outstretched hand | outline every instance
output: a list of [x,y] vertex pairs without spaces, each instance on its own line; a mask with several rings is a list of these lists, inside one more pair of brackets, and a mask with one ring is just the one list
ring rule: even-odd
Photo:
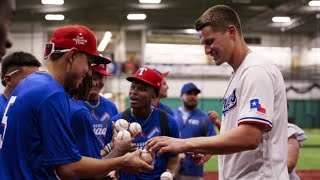
[[211,154],[195,153],[190,152],[186,153],[189,154],[191,158],[195,163],[197,166],[201,166],[210,159],[212,155]]
[[118,132],[116,131],[115,124],[116,123],[112,122],[113,132],[113,138],[112,143],[113,141],[113,147],[111,153],[113,153],[115,157],[121,156],[127,153],[128,152],[132,152],[136,150],[136,144],[133,144],[132,142],[134,138],[133,138],[122,140],[116,138]]
[[157,136],[159,137],[155,137],[147,141],[146,144],[147,150],[149,150],[153,152],[157,152],[158,157],[159,156],[163,154],[163,153],[170,152],[178,154],[181,153],[185,152],[187,149],[187,145],[184,139],[181,139],[164,136]]

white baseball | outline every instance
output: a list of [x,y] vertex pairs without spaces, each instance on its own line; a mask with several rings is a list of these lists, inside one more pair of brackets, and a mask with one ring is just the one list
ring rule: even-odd
[[117,135],[117,139],[122,140],[128,139],[132,137],[131,136],[130,133],[126,130],[123,130],[119,131]]
[[134,123],[130,123],[129,127],[129,131],[134,138],[138,133],[140,133],[142,130],[141,125],[139,123],[133,122]]
[[115,127],[118,132],[122,130],[128,130],[129,124],[125,119],[120,119],[116,121],[115,126]]
[[169,172],[165,171],[167,172],[163,172],[160,177],[160,180],[173,180],[173,175]]

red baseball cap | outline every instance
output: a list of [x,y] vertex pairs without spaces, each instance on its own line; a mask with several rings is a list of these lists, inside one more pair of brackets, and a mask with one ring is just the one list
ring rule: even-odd
[[94,63],[97,64],[107,64],[111,62],[110,60],[103,57],[99,55],[99,53],[97,49],[97,42],[96,38],[94,34],[91,30],[84,26],[78,25],[71,25],[69,26],[65,26],[57,29],[53,34],[51,38],[51,42],[54,43],[55,47],[62,48],[72,48],[74,47],[81,51],[85,52],[94,56]]
[[154,68],[153,70],[154,70],[160,75],[164,77],[167,77],[169,73],[169,71],[167,72],[162,73],[158,70]]
[[127,80],[131,82],[135,80],[140,80],[160,90],[162,80],[163,76],[159,75],[156,71],[148,67],[142,67],[133,75],[135,76],[127,77]]
[[92,70],[99,73],[104,75],[107,76],[111,76],[111,74],[107,72],[107,64],[98,64],[91,66]]

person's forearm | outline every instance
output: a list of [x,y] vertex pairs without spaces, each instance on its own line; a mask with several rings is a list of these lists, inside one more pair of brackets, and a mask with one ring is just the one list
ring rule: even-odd
[[263,134],[262,130],[256,127],[249,125],[241,125],[236,128],[232,129],[226,133],[208,137],[199,137],[195,138],[185,139],[186,147],[185,152],[198,152],[208,154],[229,154],[247,150],[251,150],[256,148],[260,142]]
[[173,157],[169,157],[168,160],[167,164],[167,168],[171,173],[175,175],[175,173],[176,175],[179,169],[179,163],[180,165],[179,160],[179,156],[177,155]]
[[114,170],[118,170],[122,166],[123,158],[123,157],[116,158],[110,159],[105,159],[101,160],[92,158],[84,157],[82,159],[76,162],[64,165],[62,165],[56,168],[58,175],[61,179],[76,178],[83,178],[94,177],[108,174],[110,171]]

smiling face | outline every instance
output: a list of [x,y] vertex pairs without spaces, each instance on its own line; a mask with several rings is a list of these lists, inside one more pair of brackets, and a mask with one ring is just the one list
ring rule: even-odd
[[205,52],[206,55],[210,55],[214,58],[213,59],[218,66],[226,62],[229,64],[232,64],[232,55],[235,44],[234,41],[234,34],[230,33],[230,29],[234,29],[234,27],[233,26],[229,26],[227,30],[223,32],[219,31],[220,32],[215,32],[211,26],[207,26],[205,27],[199,31],[199,37],[201,42],[204,46]]
[[82,52],[78,52],[73,56],[74,60],[72,62],[70,70],[67,73],[65,81],[65,87],[69,90],[77,88],[82,83],[83,79],[87,76],[91,77],[92,75],[91,70],[91,66],[93,57],[92,56]]
[[104,86],[106,81],[107,76],[102,74],[95,71],[92,71],[92,88],[90,92],[90,95],[95,95],[95,96],[99,95],[99,94],[101,90]]
[[11,22],[13,18],[15,11],[15,0],[2,0],[0,3],[0,62],[2,61],[2,57],[4,56],[6,52],[6,48],[10,48],[12,44],[9,38],[10,36],[10,28]]

